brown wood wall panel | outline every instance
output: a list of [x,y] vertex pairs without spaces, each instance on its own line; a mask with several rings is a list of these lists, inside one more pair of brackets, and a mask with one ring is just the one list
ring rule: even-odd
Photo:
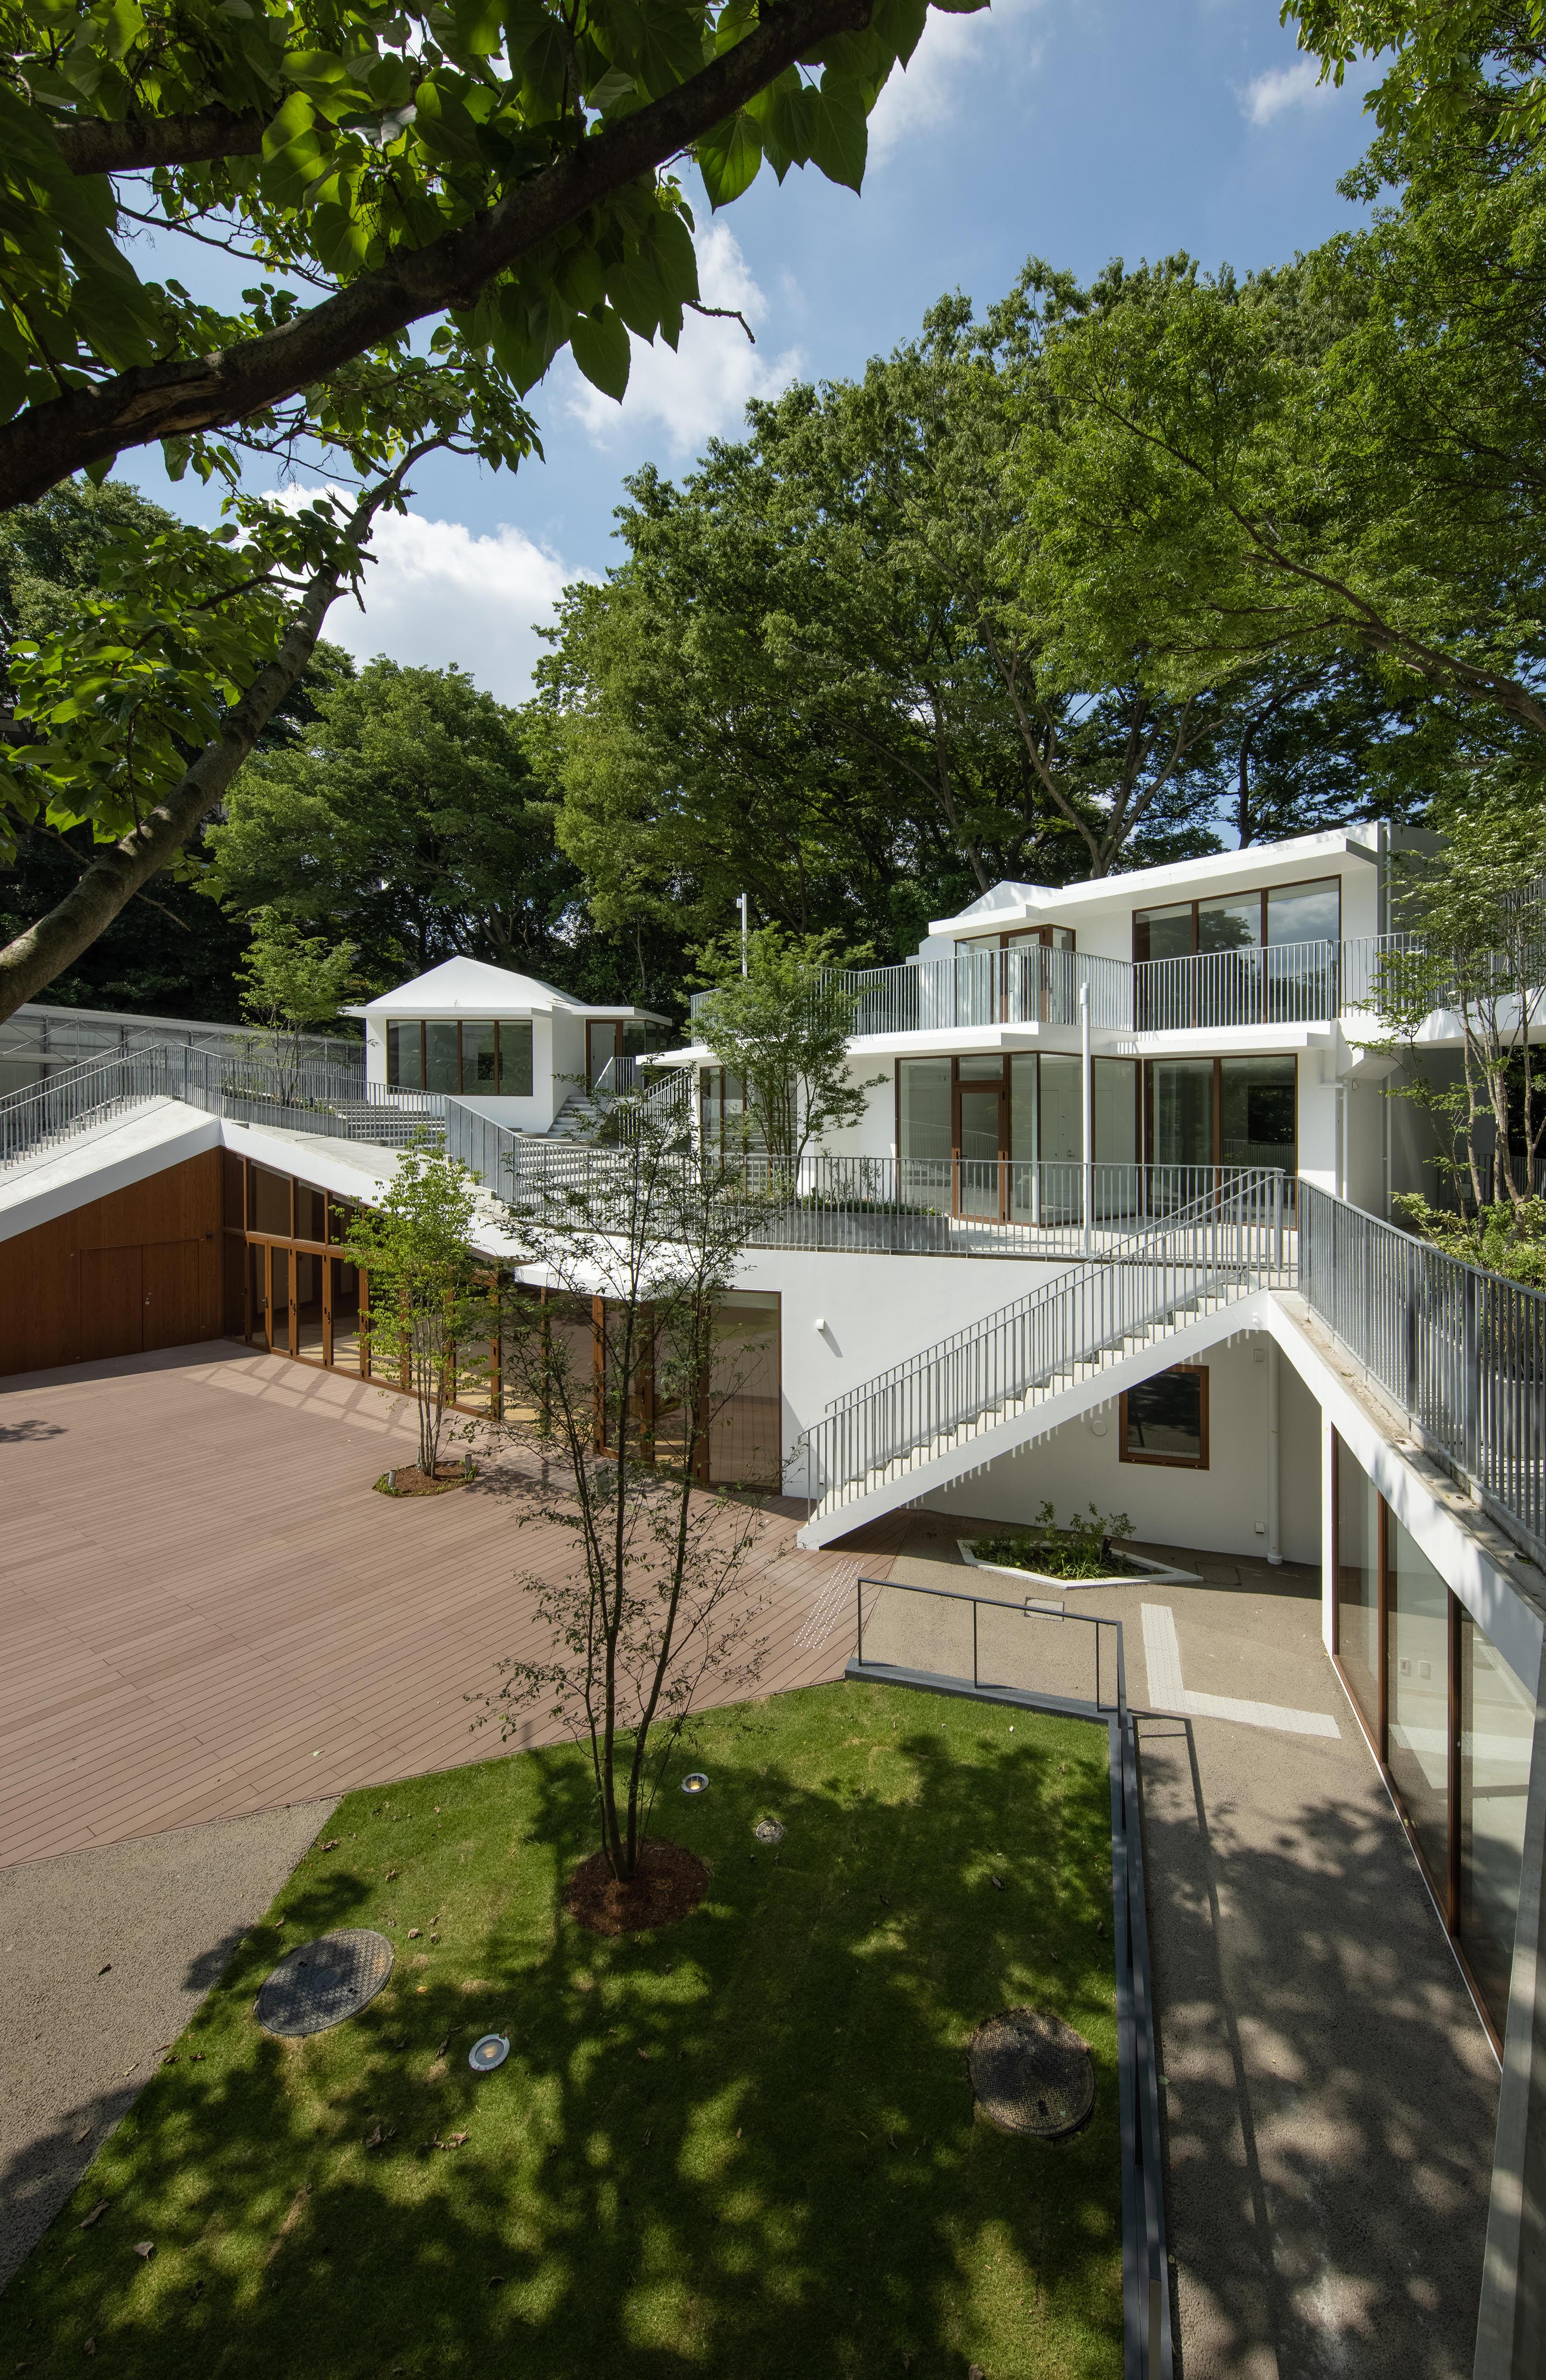
[[0,1244],[0,1376],[219,1337],[224,1328],[222,1290],[223,1151],[213,1148]]

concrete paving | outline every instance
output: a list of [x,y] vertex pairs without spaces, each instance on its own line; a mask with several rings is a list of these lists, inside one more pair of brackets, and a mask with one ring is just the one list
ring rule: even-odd
[[54,2216],[224,1968],[245,1929],[261,1916],[335,1803],[314,1800],[265,1813],[80,1852],[0,1871],[0,2059],[6,2081],[0,2098],[0,2288],[10,2277]]
[[[1146,1545],[1138,1549],[1200,1572],[1204,1584],[1068,1591],[1066,1608],[1122,1618],[1132,1706],[1184,1703],[1139,1721],[1144,1827],[1168,2155],[1167,2198],[1183,2380],[1466,2380],[1471,2371],[1497,2100],[1497,2063],[1350,1706],[1321,1642],[1318,1572]],[[891,1577],[912,1584],[966,1585],[955,1541],[970,1524],[920,1512]],[[1068,1693],[1073,1678],[1072,1632],[1043,1624],[1049,1690]],[[1206,1714],[1220,1707],[1333,1719],[1338,1732]],[[1146,1632],[1163,1668],[1177,1649],[1181,1677],[1149,1675],[1144,1606],[1174,1619]],[[931,1607],[918,1627],[937,1636],[947,1624]]]

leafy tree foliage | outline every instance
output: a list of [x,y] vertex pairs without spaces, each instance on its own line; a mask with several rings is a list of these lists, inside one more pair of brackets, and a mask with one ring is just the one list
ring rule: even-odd
[[[375,514],[404,503],[408,473],[427,452],[450,448],[507,469],[532,449],[536,431],[520,402],[564,345],[598,387],[622,395],[633,335],[675,341],[697,290],[691,220],[668,164],[691,149],[717,206],[742,193],[766,154],[779,175],[806,162],[858,188],[869,112],[893,65],[917,46],[928,0],[785,0],[761,17],[751,0],[590,0],[570,10],[530,0],[403,10],[336,0],[298,12],[285,0],[190,12],[159,0],[10,0],[0,7],[0,510],[36,500],[79,470],[102,478],[124,450],[158,440],[170,470],[225,479],[228,518],[216,535],[170,526],[101,560],[94,600],[54,634],[12,647],[13,732],[2,795],[11,813],[108,844],[56,908],[0,953],[0,1014],[60,974],[211,813],[307,663],[332,601],[357,582]],[[148,222],[202,263],[212,245],[255,269],[238,305],[139,277],[125,239]],[[254,452],[347,481],[355,502],[262,503],[240,489],[243,456]]]
[[819,1145],[829,1129],[860,1122],[870,1092],[889,1076],[858,1080],[849,1069],[847,1043],[854,1027],[859,999],[843,981],[843,970],[869,955],[845,953],[831,933],[793,940],[773,927],[749,935],[744,956],[738,937],[727,937],[698,954],[712,990],[694,1019],[695,1035],[744,1086],[749,1132],[761,1149],[797,1178],[800,1160],[812,1141]]
[[1002,877],[1056,882],[1213,849],[1221,808],[1246,841],[1326,824],[1369,803],[1371,749],[1397,798],[1399,705],[1364,662],[1332,649],[1304,657],[1236,650],[1182,662],[1166,649],[1140,538],[1114,516],[1087,533],[1053,357],[1072,330],[1126,299],[1121,275],[1091,294],[1034,264],[980,325],[959,299],[934,309],[919,342],[870,366],[861,382],[795,388],[775,404],[752,407],[745,441],[716,443],[680,489],[642,470],[621,518],[629,556],[603,587],[571,588],[544,682],[566,795],[557,830],[603,918],[688,913],[716,932],[736,892],[749,890],[759,913],[795,932],[863,928],[888,954]]
[[566,951],[560,930],[576,898],[578,878],[554,845],[550,795],[524,749],[520,719],[456,671],[408,668],[380,658],[322,696],[307,730],[286,748],[256,759],[237,782],[209,839],[215,859],[211,886],[235,910],[267,907],[316,930],[346,935],[359,946],[365,972],[384,984],[458,953],[542,975]]

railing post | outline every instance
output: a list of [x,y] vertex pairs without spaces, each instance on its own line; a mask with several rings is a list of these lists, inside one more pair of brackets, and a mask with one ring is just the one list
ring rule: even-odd
[[974,1688],[979,1682],[979,1629],[978,1625],[979,1609],[978,1599],[974,1597],[972,1600],[973,1670],[973,1681]]
[[1460,1399],[1461,1447],[1464,1468],[1473,1480],[1479,1476],[1480,1466],[1479,1412],[1479,1337],[1478,1305],[1480,1284],[1479,1275],[1467,1266],[1462,1275],[1462,1328]]

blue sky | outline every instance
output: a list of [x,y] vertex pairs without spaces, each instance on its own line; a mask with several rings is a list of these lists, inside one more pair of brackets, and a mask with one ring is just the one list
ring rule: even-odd
[[[421,469],[408,522],[385,524],[366,613],[338,605],[325,632],[356,652],[463,668],[504,699],[520,699],[537,645],[533,632],[566,580],[602,573],[616,555],[612,519],[625,473],[647,459],[679,476],[711,434],[736,434],[747,399],[795,379],[844,377],[911,334],[940,294],[959,287],[980,305],[1004,293],[1031,252],[1088,277],[1115,254],[1131,261],[1187,249],[1211,269],[1226,261],[1241,271],[1283,260],[1357,219],[1334,185],[1368,143],[1364,75],[1339,92],[1321,88],[1268,0],[998,0],[972,17],[932,15],[910,68],[889,84],[872,123],[870,169],[858,198],[810,170],[778,185],[766,168],[745,198],[716,217],[698,207],[700,274],[706,299],[743,307],[757,330],[755,349],[734,322],[690,320],[678,354],[635,346],[631,387],[621,407],[589,389],[564,357],[531,398],[547,457],[510,477],[451,459]],[[155,455],[125,458],[120,473],[188,513],[207,514],[196,490],[167,490]]]

